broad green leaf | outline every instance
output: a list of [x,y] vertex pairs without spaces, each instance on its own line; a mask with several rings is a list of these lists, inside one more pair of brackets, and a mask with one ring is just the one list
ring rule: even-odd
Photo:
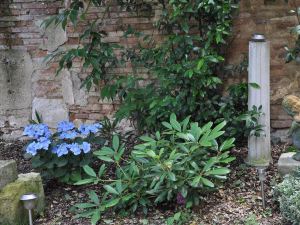
[[96,207],[97,205],[90,203],[77,203],[79,204],[75,204],[75,207],[80,209],[84,209],[89,208]]
[[223,127],[224,128],[227,123],[228,122],[224,121],[222,122],[215,127],[211,132],[212,133],[220,131]]
[[145,153],[152,158],[156,158],[157,156],[153,150],[149,150]]
[[141,141],[150,142],[156,142],[154,139],[148,136],[141,136],[139,139],[143,140]]
[[173,129],[170,123],[166,122],[162,122],[162,125],[171,130]]
[[88,174],[88,175],[93,177],[97,177],[97,176],[93,169],[87,165],[86,164],[83,168],[86,174]]
[[201,182],[205,185],[209,187],[214,187],[214,184],[209,180],[203,177],[201,178]]
[[110,158],[105,156],[97,156],[99,159],[107,162],[114,162],[113,159]]
[[105,204],[105,207],[108,208],[112,207],[118,204],[120,200],[120,198],[115,198],[117,199],[113,199],[109,201]]
[[200,176],[196,176],[193,180],[191,184],[191,186],[196,187],[197,187],[202,177]]
[[249,83],[249,86],[256,89],[260,89],[260,86],[256,83]]
[[205,165],[203,169],[203,171],[207,171],[218,161],[216,157],[213,157],[209,159]]
[[230,173],[230,169],[224,167],[222,168],[218,168],[211,170],[207,172],[207,175],[224,175]]
[[176,177],[174,173],[172,172],[168,172],[168,176],[171,181],[176,181]]
[[102,164],[98,172],[98,176],[100,179],[103,175],[106,169],[106,165],[104,164]]
[[222,144],[219,149],[220,151],[224,151],[229,149],[234,146],[233,143],[235,142],[235,138],[230,138],[232,139],[225,140]]
[[101,216],[100,211],[98,211],[98,210],[94,212],[91,218],[91,221],[92,225],[96,225],[99,220],[100,220]]
[[88,191],[87,194],[88,194],[91,201],[97,205],[101,204],[100,203],[99,199],[96,193],[94,192],[96,191],[90,190],[92,191]]
[[119,148],[119,141],[120,143],[119,138],[116,134],[115,136],[114,134],[112,142],[113,146],[113,148],[116,152]]
[[167,225],[174,225],[174,217],[169,217],[167,220]]
[[77,22],[78,12],[78,10],[74,9],[72,9],[70,13],[70,19],[74,26],[76,26]]
[[173,128],[178,131],[181,132],[181,126],[179,122],[177,121],[176,116],[173,112],[170,117],[170,123]]
[[109,185],[105,185],[103,186],[105,190],[106,190],[110,193],[114,194],[119,195],[119,194],[116,189],[115,189]]
[[181,212],[177,212],[174,216],[175,221],[179,221],[181,214]]
[[106,156],[110,157],[114,155],[114,153],[113,149],[112,149],[108,147],[105,146],[100,149],[102,150],[96,151],[94,153],[94,155],[99,156]]
[[197,70],[201,70],[203,68],[205,61],[204,57],[203,59],[202,57],[198,62],[197,66]]
[[79,181],[73,184],[76,185],[83,185],[93,183],[95,180],[91,178],[92,179],[84,179]]

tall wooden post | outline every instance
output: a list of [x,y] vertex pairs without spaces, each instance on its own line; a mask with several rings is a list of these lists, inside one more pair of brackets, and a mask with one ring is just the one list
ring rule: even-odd
[[247,161],[250,165],[257,166],[268,166],[271,160],[270,130],[270,43],[266,41],[264,35],[260,34],[254,34],[249,44],[249,69],[248,82],[258,84],[260,88],[256,88],[249,86],[248,108],[251,110],[253,106],[259,107],[262,106],[263,115],[260,117],[259,122],[263,127],[264,131],[260,137],[249,136],[248,141],[248,156]]

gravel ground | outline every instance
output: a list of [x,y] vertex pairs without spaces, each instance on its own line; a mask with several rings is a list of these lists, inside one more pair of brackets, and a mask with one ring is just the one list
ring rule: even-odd
[[[210,193],[203,197],[201,204],[190,212],[190,220],[189,225],[233,225],[238,224],[253,225],[257,224],[268,225],[284,225],[289,223],[284,222],[279,214],[278,205],[274,201],[272,195],[272,186],[280,181],[277,171],[277,163],[280,153],[284,151],[287,147],[286,145],[272,146],[273,162],[267,170],[266,191],[266,209],[262,209],[262,201],[260,195],[260,186],[255,169],[247,166],[243,160],[247,154],[247,148],[232,149],[232,154],[236,156],[237,160],[232,164],[232,172],[227,182],[216,192]],[[69,210],[76,203],[85,201],[86,197],[85,191],[89,189],[97,190],[96,186],[81,187],[59,184],[54,181],[44,184],[47,204],[45,212],[43,216],[36,220],[35,224],[44,225],[89,225],[89,220],[73,219],[74,215]],[[174,213],[174,206],[161,206],[156,209],[151,209],[148,215],[137,214],[133,217],[120,218],[116,215],[108,215],[100,224],[132,225],[130,224],[147,225],[160,225],[165,224],[165,219]],[[19,173],[31,172],[30,161],[23,159],[23,149],[25,144],[21,142],[9,142],[0,140],[0,159],[16,159]],[[257,220],[257,223],[250,222]]]

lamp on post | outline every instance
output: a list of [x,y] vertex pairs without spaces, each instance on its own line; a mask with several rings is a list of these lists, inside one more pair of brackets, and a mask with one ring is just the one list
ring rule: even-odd
[[270,42],[266,40],[264,34],[254,34],[251,39],[249,43],[249,65],[248,82],[258,84],[259,88],[256,88],[250,85],[249,84],[248,103],[248,109],[251,110],[253,106],[256,106],[257,108],[262,107],[262,113],[263,113],[260,117],[258,122],[263,126],[264,132],[258,137],[251,135],[248,139],[248,152],[247,163],[253,166],[257,167],[257,166],[261,167],[262,166],[267,167],[271,161],[270,127]]
[[270,132],[270,42],[266,40],[265,35],[256,33],[252,37],[249,43],[249,59],[248,82],[258,84],[259,88],[255,88],[249,85],[248,102],[248,108],[250,111],[254,105],[257,108],[262,107],[262,114],[258,121],[263,127],[264,133],[257,137],[252,135],[248,137],[248,152],[247,163],[251,165],[256,167],[260,183],[261,183],[261,189],[262,205],[265,209],[265,203],[264,182],[266,178],[266,170],[272,160],[271,155]]
[[29,225],[33,225],[32,216],[32,208],[33,210],[36,206],[37,195],[33,193],[29,193],[22,195],[20,199],[23,203],[24,204],[24,208],[28,210],[29,216]]

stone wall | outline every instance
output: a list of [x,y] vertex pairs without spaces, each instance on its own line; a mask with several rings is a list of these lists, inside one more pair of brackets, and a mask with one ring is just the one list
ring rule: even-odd
[[[62,6],[62,0],[2,0],[0,4],[0,129],[5,137],[20,135],[20,127],[24,126],[35,110],[42,114],[46,122],[53,126],[58,120],[69,119],[79,121],[77,122],[99,120],[105,115],[113,115],[116,105],[111,102],[99,99],[99,91],[95,88],[88,93],[83,89],[79,89],[81,81],[87,74],[81,70],[81,62],[75,62],[74,67],[69,71],[63,71],[60,76],[55,76],[56,64],[46,65],[42,59],[50,52],[68,47],[77,45],[79,34],[75,32],[73,26],[68,26],[65,33],[60,27],[51,27],[44,31],[40,26],[43,20],[48,16],[58,13]],[[284,0],[241,0],[239,13],[234,23],[234,35],[228,49],[227,64],[240,64],[243,54],[247,55],[249,39],[254,32],[263,32],[271,42],[271,125],[277,136],[285,133],[290,124],[290,119],[281,108],[281,98],[287,94],[300,94],[298,65],[294,63],[284,64],[284,45],[294,42],[288,29],[297,23],[297,16],[289,14],[292,4],[286,4]],[[129,24],[136,29],[149,34],[153,33],[156,39],[160,39],[158,32],[153,30],[153,23],[159,15],[159,9],[154,6],[151,12],[137,14],[122,11],[116,6],[112,6],[110,12],[104,20],[104,26],[108,34],[107,41],[129,46],[136,44],[136,38],[122,39],[123,31]],[[103,11],[96,9],[91,9],[87,17],[91,19],[103,16]],[[130,66],[122,68],[114,68],[112,72],[123,73],[131,72]],[[78,30],[84,30],[85,23],[79,25]],[[228,82],[234,82],[235,79],[228,78]],[[142,69],[139,73],[146,73]]]

